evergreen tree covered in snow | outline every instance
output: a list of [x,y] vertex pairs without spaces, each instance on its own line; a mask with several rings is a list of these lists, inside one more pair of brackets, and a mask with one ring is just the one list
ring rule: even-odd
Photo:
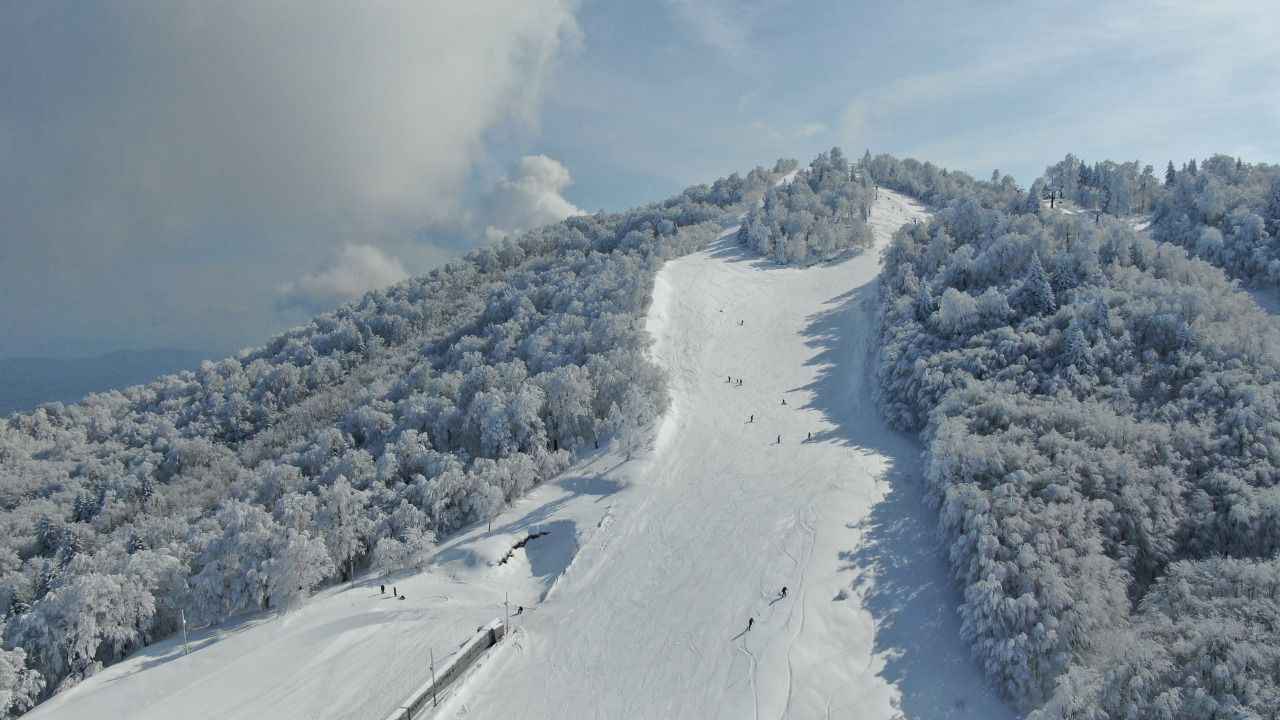
[[1053,312],[1058,308],[1053,289],[1048,276],[1041,263],[1038,254],[1033,253],[1019,291],[1020,303],[1028,314],[1044,314]]

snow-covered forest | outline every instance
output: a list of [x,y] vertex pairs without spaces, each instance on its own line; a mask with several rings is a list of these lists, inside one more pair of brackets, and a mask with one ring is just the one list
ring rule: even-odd
[[1150,214],[1150,228],[1155,240],[1180,245],[1193,255],[1224,269],[1228,275],[1252,286],[1275,286],[1280,284],[1280,170],[1280,166],[1254,163],[1219,154],[1199,162],[1193,159],[1177,167],[1170,161],[1159,178],[1153,165],[1142,166],[1136,161],[1121,163],[1106,161],[1090,165],[1071,155],[1051,166],[1032,186],[1030,195],[1054,205],[1062,199],[1097,215]]
[[[1270,168],[1220,161],[1172,173],[1169,190],[1155,188],[1136,163],[1085,166],[1069,156],[1024,194],[998,176],[990,183],[883,156],[868,163],[875,180],[924,198],[938,208],[934,220],[901,229],[883,259],[879,374],[883,413],[900,429],[920,432],[926,448],[926,478],[964,598],[960,613],[975,656],[1010,700],[1044,718],[1173,718],[1272,717],[1280,703],[1280,498],[1276,484],[1280,461],[1280,332],[1221,271],[1177,246],[1135,234],[1132,223],[1111,215],[1154,206],[1159,239],[1178,227],[1217,238],[1263,228],[1259,215]],[[1101,213],[1051,211],[1050,194]],[[1247,276],[1232,257],[1196,250]],[[1192,212],[1207,196],[1220,198],[1214,213]],[[1272,244],[1250,236],[1237,242],[1256,251]]]
[[668,201],[620,214],[578,216],[484,248],[427,275],[378,292],[233,357],[141,386],[91,396],[77,404],[53,403],[0,421],[0,597],[5,649],[0,650],[0,711],[19,711],[181,626],[217,622],[242,612],[286,608],[324,584],[348,579],[370,566],[390,570],[415,566],[440,535],[486,517],[567,466],[575,452],[611,441],[632,449],[666,405],[666,379],[645,354],[649,339],[642,325],[657,270],[665,259],[701,248],[761,198],[787,164],[690,188]]
[[1162,196],[1160,181],[1155,177],[1153,165],[1142,165],[1137,161],[1121,163],[1106,161],[1089,164],[1069,153],[1063,160],[1049,167],[1042,178],[1032,186],[1032,195],[1044,199],[1047,195],[1053,207],[1057,200],[1065,200],[1085,209],[1117,215],[1148,212],[1156,198]]
[[1248,163],[1223,155],[1215,155],[1198,165],[1193,159],[1177,171],[1171,162],[1165,172],[1166,191],[1153,207],[1152,230],[1156,240],[1179,244],[1195,255],[1223,268],[1232,276],[1252,285],[1280,286],[1280,166]]
[[[903,226],[882,258],[877,375],[881,410],[893,427],[921,435],[927,488],[962,596],[963,633],[981,667],[1008,699],[1037,718],[1272,718],[1280,698],[1280,329],[1236,285],[1280,281],[1280,168],[1218,156],[1157,175],[1150,165],[1064,158],[1025,190],[997,170],[988,181],[913,160],[869,153],[852,163],[835,147],[802,169],[792,160],[691,188],[671,200],[625,213],[578,216],[501,241],[429,274],[377,292],[227,360],[71,405],[56,403],[0,421],[0,607],[4,609],[0,709],[15,713],[181,627],[264,610],[286,610],[318,588],[367,571],[415,568],[446,533],[487,518],[568,467],[576,454],[614,442],[624,456],[640,446],[667,402],[667,379],[646,355],[645,315],[662,262],[699,249],[737,223],[739,243],[782,264],[809,266],[869,244],[868,217],[879,185],[916,197],[934,209],[931,221]],[[1151,234],[1134,229],[1149,212]]]
[[[740,243],[781,263],[802,265],[829,259],[852,248],[864,246],[871,240],[866,222],[873,197],[869,178],[855,176],[848,161],[838,147],[827,153],[822,153],[805,169],[796,170],[794,178],[768,190],[760,207],[751,210],[740,226],[738,237]],[[784,163],[774,169],[787,171],[791,167]]]

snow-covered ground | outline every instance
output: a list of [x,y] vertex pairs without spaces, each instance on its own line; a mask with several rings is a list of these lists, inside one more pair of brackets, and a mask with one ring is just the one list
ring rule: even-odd
[[[429,649],[441,659],[502,610],[503,593],[529,610],[512,620],[517,631],[447,697],[437,716],[479,718],[890,718],[1009,717],[960,642],[956,603],[931,513],[922,505],[916,443],[885,428],[871,399],[870,360],[879,253],[896,227],[924,214],[917,205],[884,189],[872,212],[876,248],[852,258],[804,270],[779,267],[741,249],[729,235],[708,250],[668,263],[659,274],[649,318],[656,358],[672,373],[672,409],[661,423],[654,449],[628,462],[606,452],[589,458],[556,482],[535,490],[488,528],[477,527],[445,543],[425,573],[392,579],[407,600],[384,599],[375,580],[326,592],[295,612],[200,637],[186,658],[175,641],[154,646],[39,708],[34,718],[382,718],[426,676]],[[495,561],[531,530],[548,531],[501,565]]]

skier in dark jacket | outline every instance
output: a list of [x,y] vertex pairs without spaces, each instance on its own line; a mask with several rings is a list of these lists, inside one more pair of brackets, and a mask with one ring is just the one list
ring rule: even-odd
[[786,586],[782,586],[780,593],[780,598],[785,598],[787,595],[787,588]]
[[754,623],[754,619],[753,617],[749,617],[747,628],[747,631],[750,631]]

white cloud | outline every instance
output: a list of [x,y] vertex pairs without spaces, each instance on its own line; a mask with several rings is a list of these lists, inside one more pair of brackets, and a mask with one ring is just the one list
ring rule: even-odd
[[563,197],[562,193],[573,182],[568,169],[558,161],[546,155],[524,156],[520,161],[518,174],[513,178],[500,178],[490,198],[489,207],[490,224],[485,235],[490,239],[500,238],[508,234],[560,221],[572,215],[582,214],[581,210]]
[[[204,344],[211,333],[236,343],[259,340],[275,327],[260,319],[249,329],[241,316],[210,322],[230,301],[268,308],[277,282],[294,271],[291,258],[324,256],[347,243],[375,243],[414,263],[423,253],[407,246],[425,229],[459,236],[469,179],[480,161],[488,162],[486,140],[495,130],[506,139],[531,131],[558,58],[577,43],[576,0],[394,1],[355,5],[345,0],[284,0],[265,2],[84,3],[72,0],[0,5],[0,66],[16,70],[0,73],[0,216],[7,220],[0,238],[0,307],[27,297],[34,311],[0,314],[0,336],[25,344],[46,334],[102,332],[124,344]],[[149,293],[170,299],[159,312]],[[65,300],[61,309],[44,298]]]
[[299,308],[314,312],[323,311],[359,298],[368,291],[383,288],[406,279],[408,275],[400,261],[369,245],[345,245],[329,267],[282,286],[279,290],[278,305],[281,309]]

